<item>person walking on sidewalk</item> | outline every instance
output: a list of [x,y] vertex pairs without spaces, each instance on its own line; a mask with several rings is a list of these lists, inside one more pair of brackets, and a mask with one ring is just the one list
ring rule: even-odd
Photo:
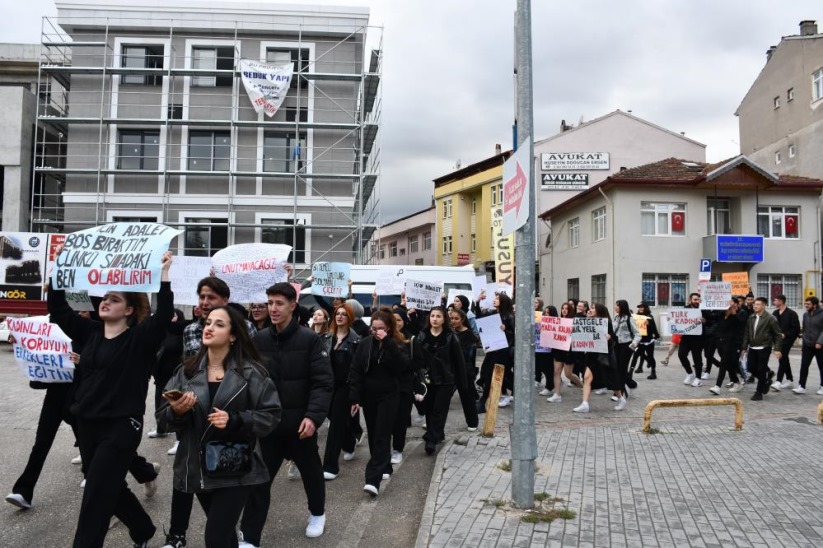
[[793,388],[793,377],[789,360],[789,353],[800,333],[800,323],[799,318],[796,312],[786,306],[786,295],[780,294],[773,299],[773,303],[776,308],[772,314],[777,318],[779,326],[783,335],[783,339],[780,346],[781,356],[779,362],[776,380],[771,386],[771,389],[778,391],[785,388]]
[[710,392],[716,395],[720,395],[726,373],[728,373],[732,385],[728,391],[733,393],[741,391],[744,385],[738,377],[737,373],[743,336],[747,318],[745,314],[739,312],[740,300],[735,297],[716,326],[715,334],[721,358],[716,379],[716,384],[710,388]]
[[[268,475],[257,439],[268,435],[278,424],[280,417],[280,404],[277,392],[251,342],[243,317],[229,305],[212,309],[205,321],[202,348],[178,370],[166,385],[165,401],[157,412],[158,423],[162,428],[179,432],[181,443],[174,464],[174,486],[180,492],[195,493],[206,515],[205,544],[207,548],[238,547],[236,525],[253,485],[267,483]],[[224,454],[237,459],[227,461],[236,466],[225,467]]]
[[485,413],[486,404],[489,396],[493,372],[495,364],[503,364],[505,369],[499,407],[508,407],[514,398],[506,393],[513,390],[513,367],[515,323],[513,303],[510,297],[504,293],[499,293],[495,295],[493,302],[494,309],[483,310],[479,309],[479,302],[485,298],[485,290],[482,290],[476,305],[478,318],[495,314],[500,314],[501,328],[505,334],[508,346],[504,348],[485,353],[481,368],[480,376],[483,393],[477,404],[478,414]]
[[[613,326],[607,307],[599,303],[593,303],[593,308],[589,309],[588,318],[604,318],[608,319],[607,336],[606,335],[608,350],[607,354],[590,352],[586,352],[584,362],[586,367],[583,380],[582,403],[572,411],[576,413],[588,413],[590,409],[589,400],[593,386],[609,386],[616,391],[616,359],[612,360],[616,342]],[[625,399],[620,409],[614,408],[621,411],[625,406]]]
[[[561,375],[564,371],[567,379],[576,386],[582,387],[583,383],[575,371],[575,359],[570,351],[556,349],[552,349],[551,355],[553,356],[553,392],[551,396],[547,398],[547,402],[552,403],[562,403],[561,391],[563,384],[561,379]],[[575,314],[573,305],[569,302],[565,302],[560,306],[559,317],[563,318],[572,319]]]
[[465,383],[455,382],[455,389],[459,395],[468,431],[473,432],[477,430],[479,423],[479,418],[476,405],[478,395],[474,383],[477,368],[472,367],[476,359],[476,345],[478,340],[468,324],[468,319],[463,310],[455,308],[448,310],[450,326],[460,345],[465,365],[464,371]]
[[[702,357],[703,349],[703,335],[690,335],[682,334],[678,352],[678,357],[687,374],[682,383],[696,387],[703,385],[701,380],[703,365]],[[700,306],[701,298],[698,293],[691,293],[689,296],[689,301],[684,308],[691,308],[698,309]],[[689,356],[690,352],[694,363],[694,371],[689,362]],[[705,310],[701,318],[701,322],[705,324]]]
[[802,327],[801,352],[801,360],[798,384],[792,391],[796,394],[801,395],[806,393],[806,383],[812,359],[816,361],[820,375],[821,385],[817,392],[818,395],[823,395],[823,310],[817,297],[812,296],[806,299],[804,304],[807,311],[803,314]]
[[[656,362],[654,354],[656,342],[660,337],[654,318],[647,303],[644,301],[637,306],[637,316],[635,320],[636,325],[639,320],[645,322],[645,330],[646,334],[642,335],[643,330],[638,324],[638,328],[641,333],[641,339],[637,351],[633,354],[631,363],[629,369],[637,373],[642,372],[642,367],[645,362],[650,371],[650,375],[646,379],[651,380],[656,380]],[[639,366],[635,369],[635,362],[639,362]]]
[[767,301],[764,297],[757,297],[754,302],[753,308],[754,314],[749,317],[744,332],[742,347],[742,353],[747,354],[749,371],[757,378],[756,392],[751,399],[755,401],[761,400],[768,391],[775,373],[768,368],[768,361],[773,347],[777,349],[773,352],[777,358],[781,358],[780,344],[783,338],[777,320],[774,316],[766,313]]
[[[391,437],[392,448],[391,455],[391,465],[402,463],[407,436],[407,431],[411,424],[411,411],[415,404],[419,403],[415,397],[416,374],[424,367],[423,352],[416,337],[409,332],[406,326],[410,321],[403,307],[397,307],[392,312],[398,330],[408,342],[406,346],[409,353],[409,366],[402,374],[399,381],[398,409],[396,415]],[[423,422],[426,418],[422,414]]]

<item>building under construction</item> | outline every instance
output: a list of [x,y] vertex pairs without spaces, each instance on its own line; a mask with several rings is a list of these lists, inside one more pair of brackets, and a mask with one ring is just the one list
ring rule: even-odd
[[[291,260],[299,269],[317,261],[360,261],[376,222],[376,189],[380,163],[379,141],[382,32],[369,25],[367,8],[267,4],[133,1],[115,4],[70,0],[57,2],[58,16],[43,22],[40,79],[55,89],[60,104],[45,105],[38,111],[38,150],[45,151],[35,169],[31,219],[32,231],[68,232],[116,221],[159,222],[185,230],[176,243],[179,254],[207,256],[228,245],[247,242],[288,243],[294,248]],[[294,63],[294,76],[284,103],[272,118],[255,112],[237,70],[241,59],[276,65]]]

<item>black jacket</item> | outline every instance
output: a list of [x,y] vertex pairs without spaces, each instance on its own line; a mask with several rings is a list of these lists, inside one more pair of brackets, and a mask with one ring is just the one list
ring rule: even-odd
[[320,337],[309,329],[298,325],[295,315],[290,324],[279,334],[273,326],[258,332],[252,341],[264,360],[264,364],[280,395],[282,410],[281,421],[272,435],[288,437],[297,437],[300,424],[304,418],[310,418],[318,428],[324,421],[329,411],[334,380],[328,353]]
[[419,337],[420,343],[425,353],[428,376],[433,385],[452,385],[456,384],[462,387],[466,381],[465,362],[462,349],[459,341],[453,333],[446,331],[435,337],[429,330],[424,330]]
[[405,344],[399,344],[390,337],[386,337],[380,345],[372,335],[359,342],[350,371],[350,402],[360,404],[364,398],[376,398],[382,395],[399,392],[401,379],[409,366],[409,352]]
[[740,348],[743,340],[743,333],[747,320],[747,314],[738,310],[737,312],[721,319],[717,324],[715,332],[715,336],[720,347],[724,348],[731,344],[733,348]]
[[[175,414],[165,399],[156,413],[158,427],[180,433],[180,444],[174,460],[173,471],[173,485],[176,490],[189,493],[217,488],[265,483],[269,478],[259,444],[255,445],[251,472],[237,478],[207,478],[202,474],[200,452],[204,443],[214,439],[238,441],[252,441],[270,434],[278,424],[281,414],[280,402],[277,391],[269,377],[257,367],[247,362],[238,372],[233,364],[226,372],[212,403],[210,396],[206,368],[206,359],[205,355],[197,371],[190,379],[186,376],[184,367],[180,367],[166,385],[165,390],[177,389],[183,392],[193,391],[197,398],[197,403],[191,411],[179,416]],[[214,407],[229,413],[229,423],[223,431],[212,427],[207,418]]]
[[348,382],[350,368],[357,345],[361,338],[350,328],[347,335],[336,349],[334,347],[336,343],[336,337],[329,333],[324,334],[321,338],[327,351],[330,356],[330,361],[334,377],[334,387],[345,386]]
[[800,321],[797,313],[793,310],[787,307],[782,314],[778,310],[774,310],[773,314],[778,321],[779,326],[786,340],[787,339],[796,339],[800,334]]

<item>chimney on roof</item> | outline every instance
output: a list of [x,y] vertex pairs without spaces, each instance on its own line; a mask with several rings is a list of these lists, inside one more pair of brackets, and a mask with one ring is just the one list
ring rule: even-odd
[[767,62],[770,60],[773,54],[776,51],[777,47],[778,46],[771,46],[766,52],[767,58]]
[[818,34],[818,30],[817,26],[816,21],[812,20],[804,20],[799,23],[801,37],[802,36],[810,36]]
[[500,144],[495,144],[495,155],[500,155],[502,152],[502,145]]

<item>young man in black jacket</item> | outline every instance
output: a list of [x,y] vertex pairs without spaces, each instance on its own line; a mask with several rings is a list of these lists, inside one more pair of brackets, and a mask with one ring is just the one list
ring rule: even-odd
[[[773,303],[776,308],[773,313],[777,320],[783,335],[780,351],[781,355],[779,362],[776,380],[771,386],[772,390],[779,391],[784,388],[793,388],[793,377],[789,361],[789,353],[800,333],[800,323],[799,318],[796,312],[786,306],[786,296],[782,294],[777,296],[773,299]],[[785,375],[786,382],[783,381]]]
[[325,482],[318,448],[316,431],[324,421],[329,410],[333,388],[333,374],[328,353],[320,337],[308,328],[299,326],[295,314],[297,295],[293,286],[284,282],[267,288],[268,308],[272,326],[258,332],[253,339],[253,343],[265,361],[265,365],[280,394],[282,413],[280,423],[273,433],[260,440],[263,457],[270,474],[269,482],[254,487],[243,514],[240,527],[243,541],[240,547],[259,546],[271,500],[271,484],[285,457],[290,458],[299,469],[308,501],[310,516],[305,536],[317,537],[323,534],[325,525]]

